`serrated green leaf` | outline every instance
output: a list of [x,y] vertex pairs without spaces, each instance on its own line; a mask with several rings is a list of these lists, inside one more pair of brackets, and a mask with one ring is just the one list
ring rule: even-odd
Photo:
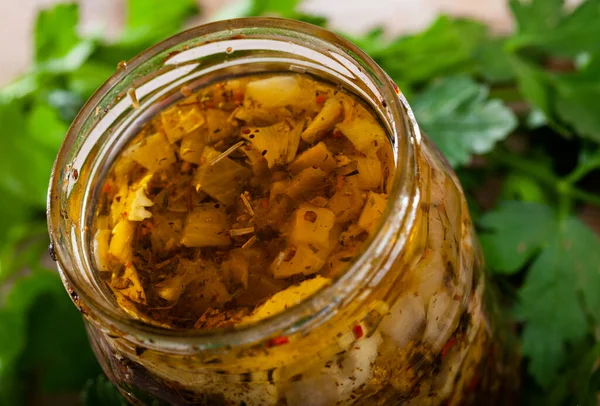
[[554,75],[552,81],[556,91],[556,112],[559,117],[573,127],[578,133],[587,137],[597,142],[600,142],[600,116],[597,111],[597,107],[600,103],[600,53],[592,56],[590,61],[579,71],[572,74],[564,75]]
[[5,86],[0,89],[0,104],[7,104],[15,100],[26,96],[32,93],[36,90],[38,85],[37,81],[37,77],[35,73],[29,73],[19,78]]
[[83,389],[81,395],[83,406],[127,406],[127,402],[114,385],[107,379],[105,375],[99,375],[94,379],[88,380]]
[[46,9],[39,12],[37,19],[34,33],[35,37],[35,58],[38,63],[47,62],[54,59],[63,58],[79,44],[80,39],[77,33],[77,26],[79,18],[79,12],[77,4],[59,4],[52,8]]
[[0,405],[12,405],[23,404],[23,395],[19,381],[15,372],[16,368],[15,364],[17,359],[22,352],[25,346],[25,329],[23,317],[18,314],[0,308]]
[[388,50],[390,46],[390,40],[385,37],[385,32],[383,28],[377,27],[363,35],[357,36],[341,33],[340,34],[349,40],[373,58],[377,58],[389,52]]
[[288,17],[292,16],[296,13],[296,9],[301,1],[299,0],[253,0],[252,2],[251,15],[277,15],[283,17]]
[[488,34],[485,26],[478,22],[467,20],[455,20],[445,16],[440,16],[426,31],[416,34],[398,38],[387,47],[379,50],[372,56],[394,80],[400,83],[416,84],[432,79],[440,75],[447,75],[458,72],[468,71],[473,63],[473,55],[476,45]]
[[547,72],[522,58],[514,57],[511,60],[516,73],[521,92],[528,101],[539,109],[550,122],[549,123],[561,133],[570,134],[575,133],[600,143],[600,118],[595,108],[600,102],[600,53],[589,56],[589,61],[578,71],[566,74],[555,74]]
[[509,4],[517,26],[518,35],[545,33],[554,28],[560,20],[563,14],[564,0],[510,0]]
[[469,163],[472,154],[482,154],[488,152],[494,147],[495,143],[505,138],[516,126],[517,122],[513,113],[499,100],[487,100],[488,88],[478,84],[468,77],[461,76],[448,78],[435,83],[414,99],[412,105],[419,125],[436,144],[444,154],[452,166]]
[[509,82],[513,80],[515,76],[514,69],[510,59],[510,55],[506,51],[506,38],[491,38],[480,45],[475,52],[475,57],[478,61],[477,68],[477,72],[486,80],[492,83]]
[[591,316],[596,323],[600,323],[600,237],[591,229],[577,218],[573,217],[567,220],[563,229],[563,246],[565,251],[571,260],[569,270],[575,274],[577,283],[576,286],[582,297],[588,314]]
[[568,13],[563,10],[563,0],[537,0],[527,3],[517,0],[512,0],[511,4],[515,16],[518,22],[519,35],[511,41],[514,48],[535,47],[553,55],[574,56],[582,52],[594,52],[600,50],[600,26],[596,23],[600,18],[600,0],[590,0],[582,1],[574,11]]
[[85,101],[79,94],[63,89],[54,89],[47,95],[47,101],[50,106],[57,110],[61,119],[69,123],[74,119]]
[[[21,367],[33,374],[39,391],[44,392],[74,391],[80,389],[89,377],[100,373],[100,368],[90,347],[80,314],[70,300],[62,285],[59,278],[55,278],[52,289],[36,297],[28,312],[26,349],[20,360]],[[77,356],[73,358],[73,349],[77,349]],[[54,371],[60,371],[59,375]]]
[[68,125],[61,119],[57,110],[45,103],[37,103],[27,117],[27,123],[28,131],[31,137],[32,141],[47,148],[52,154],[57,152],[68,129]]
[[[30,274],[17,280],[7,294],[0,312],[0,324],[3,332],[7,332],[9,343],[3,343],[0,332],[0,377],[19,377],[28,376],[36,382],[37,388],[31,388],[43,392],[52,392],[79,389],[90,375],[99,373],[99,367],[89,346],[81,317],[69,299],[57,273],[41,269],[34,269]],[[73,348],[77,349],[77,357],[73,357]]]
[[591,316],[597,324],[600,317],[600,239],[577,218],[571,217],[557,223],[556,232],[549,234],[548,243],[534,262],[519,293],[520,300],[516,312],[518,317],[525,322],[522,338],[522,352],[529,360],[528,370],[542,387],[548,388],[554,380],[565,359],[565,344],[578,342],[590,334],[590,326],[588,321]]
[[[16,196],[9,191],[0,186],[0,192],[2,193],[3,199],[2,210],[0,210],[0,242],[7,250],[9,246],[13,246],[11,242],[10,236],[12,228],[19,228],[21,223],[26,223],[29,219],[31,215],[27,206]],[[2,273],[2,264],[1,253],[0,256],[0,276]]]
[[25,320],[21,317],[19,313],[0,308],[0,374],[2,374],[3,370],[12,366],[25,347],[24,333],[25,325]]
[[187,18],[191,17],[197,14],[199,10],[195,0],[172,0],[168,1],[160,0],[127,0],[127,16],[124,31],[120,40],[120,45],[131,44],[146,44],[147,46],[164,39],[178,32]]
[[521,92],[525,98],[547,116],[551,115],[550,94],[548,87],[548,77],[546,73],[530,63],[517,57],[512,57],[510,60],[517,77],[517,81]]
[[259,16],[272,16],[293,19],[309,23],[320,26],[325,26],[327,22],[326,18],[319,16],[307,14],[298,11],[298,7],[302,0],[239,0],[228,4],[213,17],[214,20],[223,20],[235,18]]
[[237,18],[247,17],[251,15],[253,11],[254,4],[254,0],[235,0],[237,1],[228,2],[215,13],[211,18],[215,21],[225,20]]
[[479,224],[483,230],[480,234],[480,240],[484,251],[487,264],[496,272],[510,274],[519,271],[534,254],[539,251],[547,240],[548,236],[556,233],[556,224],[555,215],[550,207],[541,204],[526,202],[508,201],[500,204],[496,210],[488,212],[480,218]]
[[20,404],[15,402],[22,397],[19,386],[14,385],[19,382],[18,376],[22,373],[21,365],[18,361],[22,354],[26,350],[28,313],[36,298],[51,289],[57,283],[58,275],[47,271],[38,271],[16,281],[6,297],[0,304],[0,390],[0,398],[1,404]]
[[110,76],[116,72],[116,66],[94,61],[89,61],[77,69],[71,72],[67,78],[68,84],[68,89],[84,98],[90,97]]
[[54,153],[42,148],[38,144],[30,142],[23,104],[17,100],[7,104],[0,104],[0,119],[3,134],[0,135],[0,149],[4,157],[0,160],[0,190],[8,191],[9,195],[14,196],[17,200],[16,204],[26,203],[23,207],[30,206],[40,208],[45,206],[46,200],[46,194],[50,171],[54,160]]
[[[45,253],[49,244],[47,233],[47,227],[46,223],[41,221],[36,223],[27,222],[17,216],[15,223],[9,225],[4,223],[0,223],[0,230],[6,233],[4,234],[0,248],[0,284],[17,272],[21,271],[25,267],[34,268],[39,264],[41,256]],[[22,209],[20,213],[24,213]]]

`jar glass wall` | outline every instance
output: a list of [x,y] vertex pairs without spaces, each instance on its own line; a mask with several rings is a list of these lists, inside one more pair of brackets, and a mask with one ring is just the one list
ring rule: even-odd
[[[281,19],[255,18],[215,23],[192,29],[160,43],[122,66],[85,105],[72,126],[59,153],[51,181],[48,206],[49,227],[64,284],[84,317],[92,345],[107,375],[132,402],[151,404],[156,401],[177,405],[202,404],[260,405],[401,404],[464,404],[479,399],[505,401],[516,384],[513,353],[491,307],[493,300],[482,271],[482,263],[462,191],[454,174],[436,148],[420,132],[405,98],[382,70],[355,46],[334,34],[310,25]],[[341,86],[359,97],[377,113],[391,139],[396,166],[383,223],[358,259],[330,286],[280,314],[246,327],[197,331],[163,329],[147,325],[121,310],[96,273],[92,256],[92,225],[103,178],[117,155],[146,122],[169,105],[183,98],[180,89],[184,85],[193,90],[236,76],[267,72],[307,73]],[[131,101],[135,93],[139,108]]]

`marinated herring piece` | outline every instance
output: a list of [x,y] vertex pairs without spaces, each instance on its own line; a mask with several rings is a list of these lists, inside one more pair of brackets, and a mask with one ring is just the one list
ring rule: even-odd
[[329,284],[329,277],[341,274],[361,251],[366,238],[349,236],[374,234],[387,202],[384,186],[390,176],[389,163],[378,158],[391,156],[391,146],[377,118],[353,95],[305,75],[271,75],[240,78],[210,85],[193,93],[186,91],[186,98],[162,111],[144,127],[114,163],[102,189],[106,214],[95,225],[95,258],[107,284],[120,304],[126,298],[125,311],[143,321],[174,328],[208,328],[255,322],[280,312]]

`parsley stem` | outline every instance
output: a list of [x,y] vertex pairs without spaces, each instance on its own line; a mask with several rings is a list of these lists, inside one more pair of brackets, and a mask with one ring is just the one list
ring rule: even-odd
[[532,176],[542,183],[543,183],[556,189],[556,184],[560,182],[560,178],[555,175],[545,167],[541,166],[536,163],[507,152],[497,149],[488,155],[496,162],[504,166],[519,170]]
[[513,154],[499,150],[495,150],[488,156],[500,165],[521,171],[531,176],[541,183],[544,184],[553,190],[559,198],[559,212],[566,211],[570,211],[572,204],[569,200],[573,199],[595,205],[600,206],[600,195],[588,192],[578,188],[572,184],[594,168],[590,168],[585,170],[576,170],[565,178],[560,178],[543,166]]
[[574,199],[582,201],[593,205],[600,206],[600,196],[596,194],[585,191],[575,187],[571,186],[566,190],[566,194]]
[[560,222],[567,218],[571,211],[572,207],[572,199],[565,193],[558,193],[558,218]]
[[572,185],[575,184],[589,173],[592,171],[600,168],[600,149],[593,158],[589,160],[579,164],[570,174],[562,179]]

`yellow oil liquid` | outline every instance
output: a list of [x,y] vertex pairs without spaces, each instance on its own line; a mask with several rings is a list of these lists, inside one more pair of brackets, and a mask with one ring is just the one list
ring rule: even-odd
[[369,236],[375,233],[386,204],[394,163],[388,136],[374,114],[354,95],[307,75],[250,75],[217,83],[194,92],[184,86],[180,91],[185,98],[154,116],[118,156],[104,181],[94,227],[95,260],[101,276],[121,307],[131,315],[148,323],[169,328],[204,329],[251,323],[278,313],[310,296],[345,271],[360,252]]

